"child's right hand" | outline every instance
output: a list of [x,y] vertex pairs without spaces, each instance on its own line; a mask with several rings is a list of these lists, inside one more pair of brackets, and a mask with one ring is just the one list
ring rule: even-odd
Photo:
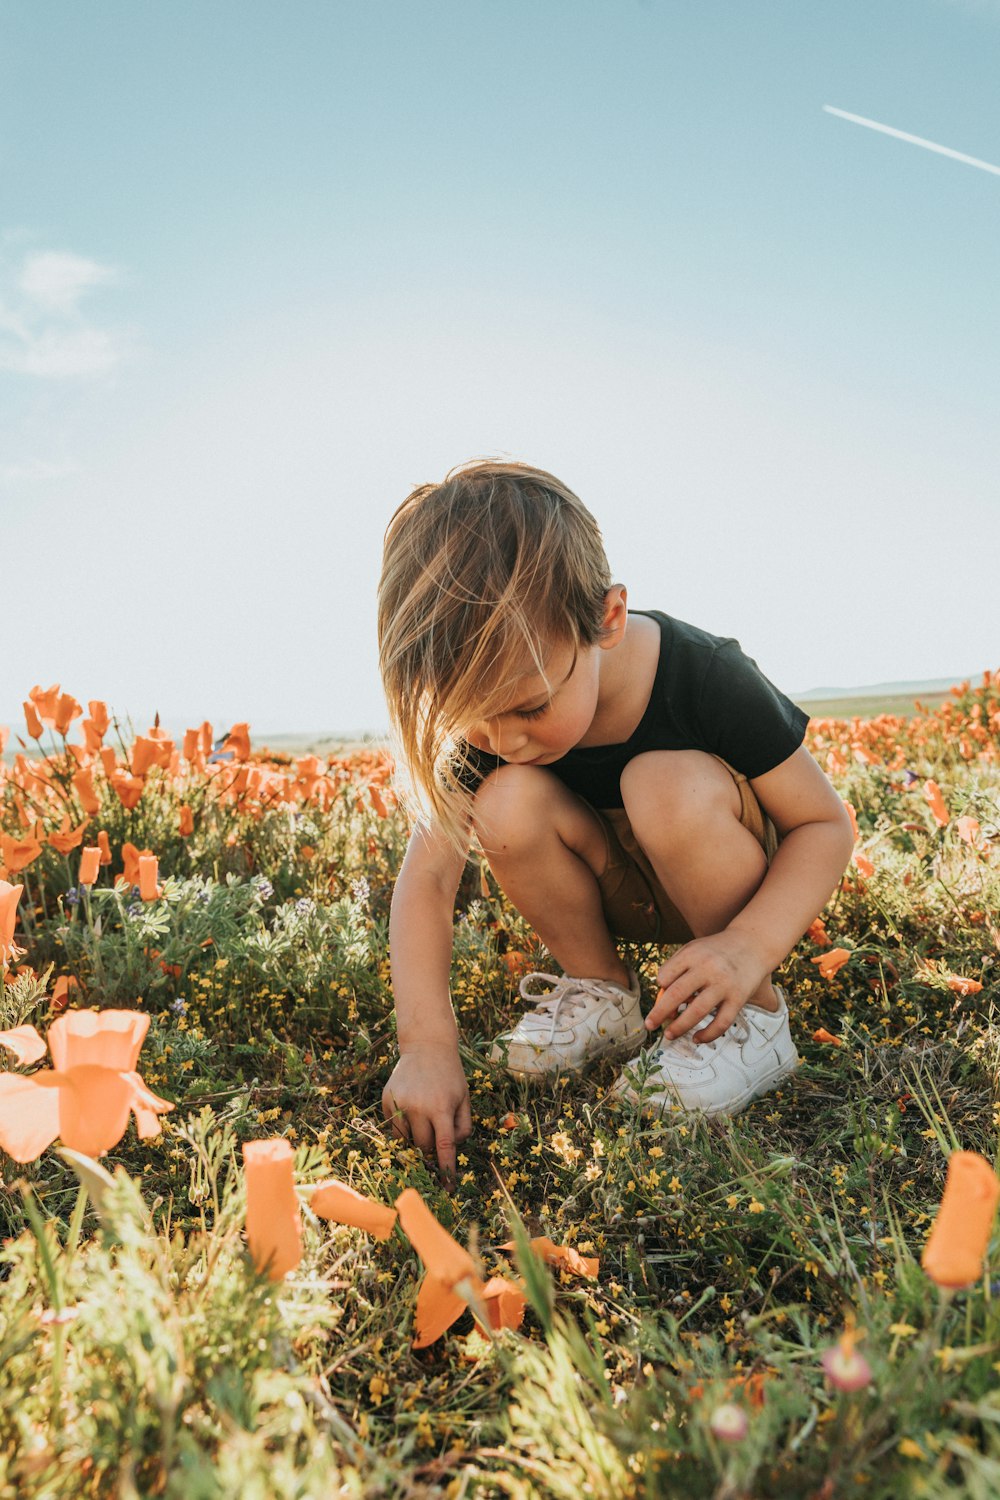
[[456,1146],[471,1135],[471,1108],[467,1083],[458,1053],[452,1048],[428,1047],[408,1050],[401,1055],[383,1091],[382,1102],[384,1118],[391,1121],[394,1132],[403,1138],[412,1140],[427,1158],[436,1155],[440,1170],[450,1186],[454,1185],[456,1162]]

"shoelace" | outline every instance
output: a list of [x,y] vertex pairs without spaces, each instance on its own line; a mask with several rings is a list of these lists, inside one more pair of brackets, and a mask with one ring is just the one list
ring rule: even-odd
[[[520,981],[519,989],[521,998],[533,1006],[535,1012],[524,1015],[518,1025],[524,1032],[541,1031],[546,1018],[551,1018],[545,1045],[552,1043],[559,1018],[564,1008],[570,1019],[586,1004],[587,997],[598,1000],[619,999],[623,992],[620,987],[604,981],[579,979],[571,976],[559,976],[533,970]],[[552,987],[548,995],[541,996],[531,993],[527,987],[534,980],[543,980]]]
[[[658,1066],[668,1048],[689,1057],[697,1057],[707,1050],[714,1051],[718,1042],[731,1033],[735,1033],[741,1045],[749,1036],[749,1026],[742,1013],[736,1017],[722,1037],[718,1037],[707,1043],[698,1043],[693,1040],[691,1031],[683,1033],[680,1037],[659,1043],[653,1051],[651,1062],[652,1066]],[[708,1018],[697,1030],[703,1029],[712,1022]],[[686,1004],[679,1007],[677,1015],[686,1008]]]

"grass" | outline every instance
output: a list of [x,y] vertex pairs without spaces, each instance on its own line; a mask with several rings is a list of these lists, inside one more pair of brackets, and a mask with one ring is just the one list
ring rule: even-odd
[[[22,1166],[1,1154],[0,1496],[683,1496],[992,1496],[1000,1479],[1000,1247],[994,1237],[979,1282],[945,1294],[919,1265],[955,1145],[997,1160],[1000,1029],[997,1014],[1000,681],[990,679],[933,714],[814,727],[811,748],[855,810],[870,878],[852,869],[823,915],[828,942],[851,955],[831,980],[813,962],[827,949],[807,935],[782,966],[802,1068],[734,1119],[647,1115],[607,1098],[615,1066],[540,1086],[517,1082],[488,1060],[490,1041],[519,1007],[512,971],[552,963],[476,861],[470,864],[457,901],[453,991],[475,1120],[450,1194],[414,1148],[388,1135],[379,1100],[395,1060],[386,917],[406,834],[376,749],[304,769],[283,758],[151,771],[132,811],[95,775],[102,802],[87,836],[105,828],[116,858],[88,901],[74,901],[78,849],[62,856],[49,844],[21,874],[24,968],[7,978],[0,1026],[48,1025],[55,973],[79,979],[81,1005],[142,1007],[152,1018],[138,1066],[149,1087],[176,1103],[153,1140],[129,1133],[102,1161],[114,1180],[80,1188],[81,1164],[53,1149]],[[384,1243],[305,1213],[303,1263],[278,1284],[254,1273],[243,1240],[242,1141],[278,1136],[293,1142],[299,1188],[333,1175],[387,1204],[412,1185],[488,1274],[522,1275],[530,1303],[522,1329],[488,1336],[467,1313],[429,1349],[412,1349],[420,1261],[399,1228]],[[1,787],[3,832],[23,833],[17,802],[57,829],[75,766],[55,742],[47,785],[16,766]],[[125,842],[159,853],[163,898],[146,904],[106,884]],[[600,1260],[595,1280],[501,1250],[522,1225]],[[872,1379],[853,1393],[835,1388],[820,1360],[853,1327]],[[712,1429],[720,1406],[745,1412],[747,1435],[729,1442]],[[950,820],[939,825],[922,791],[927,777],[939,782]],[[632,950],[650,997],[658,953]],[[180,803],[197,806],[194,835],[176,833]],[[961,816],[980,823],[975,844],[959,834]],[[983,987],[962,995],[955,975]]]

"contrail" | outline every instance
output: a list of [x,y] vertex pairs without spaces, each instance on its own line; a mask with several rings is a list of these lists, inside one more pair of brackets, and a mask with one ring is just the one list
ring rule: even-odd
[[825,104],[822,108],[829,113],[849,121],[913,144],[993,174],[1000,176],[1000,166],[995,165],[933,142]]

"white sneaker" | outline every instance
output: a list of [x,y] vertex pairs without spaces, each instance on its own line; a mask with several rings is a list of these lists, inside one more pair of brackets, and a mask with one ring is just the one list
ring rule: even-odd
[[774,986],[780,1005],[774,1013],[746,1004],[727,1031],[711,1042],[698,1044],[690,1038],[714,1019],[708,1016],[701,1026],[672,1040],[662,1039],[623,1070],[608,1096],[631,1100],[661,1112],[672,1107],[714,1115],[735,1115],[759,1095],[772,1089],[798,1066],[800,1059],[791,1037],[786,995],[780,987]]
[[[497,1037],[490,1052],[491,1060],[503,1063],[515,1077],[536,1077],[559,1070],[579,1071],[599,1059],[631,1057],[647,1034],[640,1007],[640,987],[637,975],[629,969],[630,989],[626,989],[610,981],[532,972],[520,980],[520,995],[534,1006],[512,1030]],[[533,980],[543,980],[552,987],[547,994],[532,993],[528,987]]]

